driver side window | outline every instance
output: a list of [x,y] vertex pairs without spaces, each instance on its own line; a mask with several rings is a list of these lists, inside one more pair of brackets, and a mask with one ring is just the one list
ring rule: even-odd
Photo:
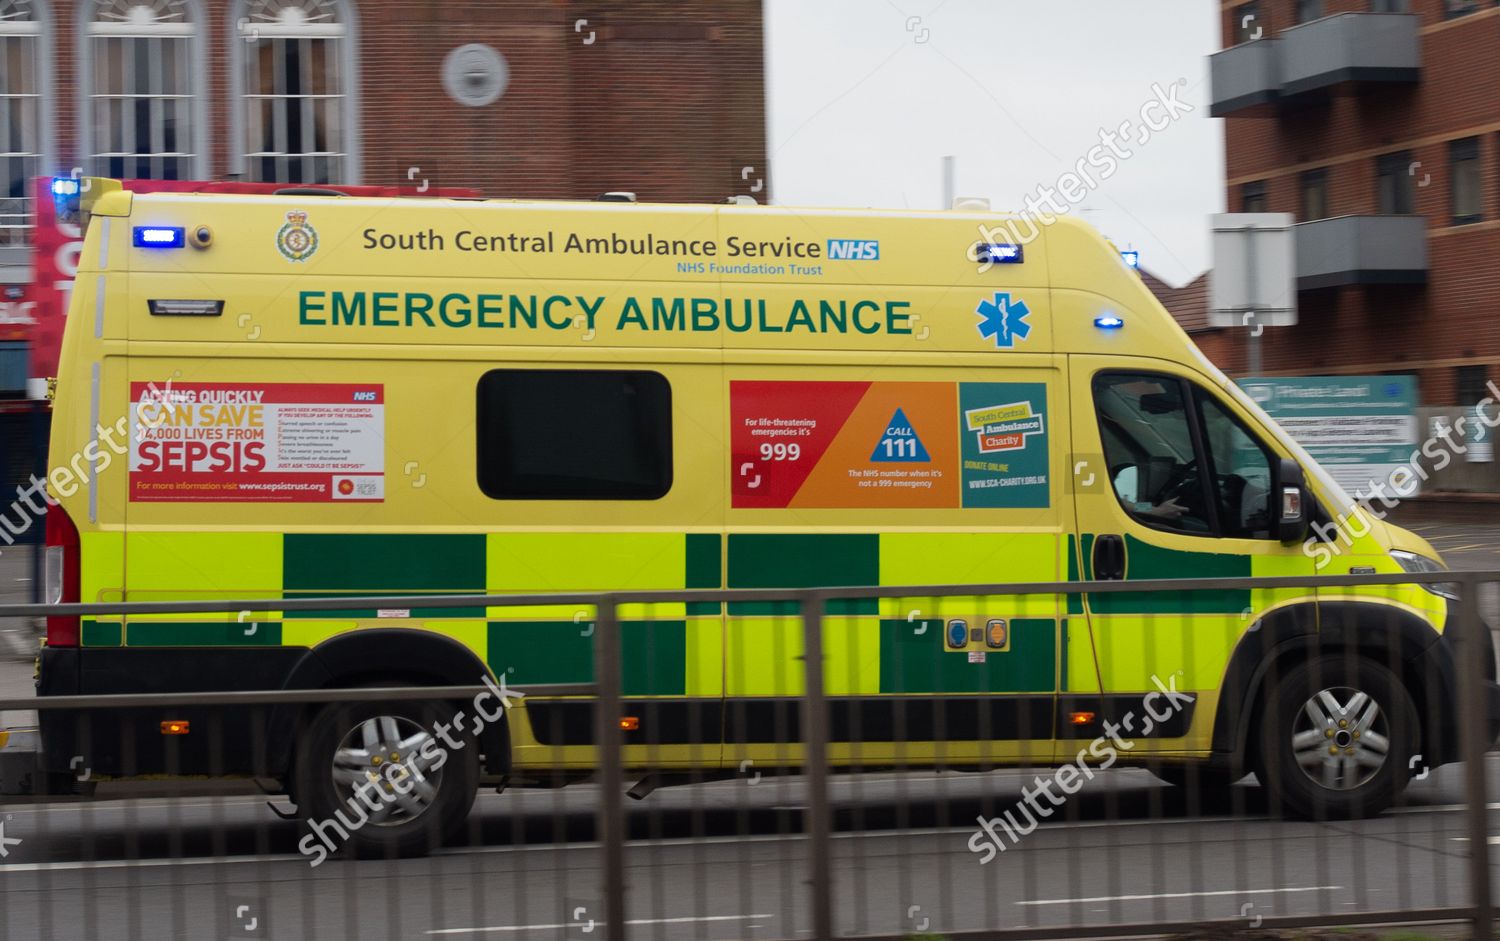
[[1213,530],[1202,492],[1195,456],[1196,450],[1182,383],[1168,377],[1145,374],[1102,374],[1094,379],[1093,390],[1108,474],[1123,508],[1143,524],[1162,530],[1207,535]]
[[1273,454],[1209,392],[1176,377],[1146,373],[1104,373],[1094,378],[1093,390],[1107,470],[1121,506],[1142,524],[1161,530],[1197,535],[1219,535],[1234,538],[1272,538],[1271,497],[1275,490]]

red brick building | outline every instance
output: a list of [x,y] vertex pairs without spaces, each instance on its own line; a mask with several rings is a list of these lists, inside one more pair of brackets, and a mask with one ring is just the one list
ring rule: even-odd
[[[1500,7],[1492,0],[1233,0],[1221,3],[1224,50],[1212,57],[1212,115],[1225,118],[1228,210],[1295,213],[1299,325],[1264,330],[1262,371],[1268,374],[1410,373],[1416,376],[1424,405],[1472,404],[1488,379],[1500,374],[1500,141]],[[1198,338],[1206,351],[1231,373],[1244,374],[1247,330],[1221,330]]]
[[0,304],[0,397],[14,393],[15,326],[35,270],[32,253],[33,178],[78,172],[127,178],[466,187],[496,197],[588,198],[610,190],[632,190],[644,201],[721,201],[733,193],[768,198],[762,10],[758,0],[600,0],[0,0]]

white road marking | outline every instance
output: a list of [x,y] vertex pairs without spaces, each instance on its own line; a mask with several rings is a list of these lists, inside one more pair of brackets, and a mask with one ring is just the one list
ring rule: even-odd
[[1274,894],[1340,890],[1343,886],[1311,886],[1273,889],[1246,889],[1129,895],[1067,899],[1029,900],[1015,902],[1019,906],[1034,906],[1165,899],[1175,899],[1197,897],[1235,896],[1265,894]]
[[[426,930],[425,935],[451,935],[552,930],[575,928],[580,927],[580,921],[570,923],[561,923],[441,929]],[[774,917],[768,914],[713,916],[694,916],[662,918],[627,919],[625,925],[661,925],[707,923],[734,921],[743,921]],[[601,927],[607,923],[602,921],[592,924],[596,927]]]

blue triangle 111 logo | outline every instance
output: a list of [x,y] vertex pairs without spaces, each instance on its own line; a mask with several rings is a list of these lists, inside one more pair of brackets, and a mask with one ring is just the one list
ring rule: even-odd
[[930,462],[930,456],[914,428],[902,409],[898,408],[886,426],[885,433],[877,444],[870,458],[871,462]]

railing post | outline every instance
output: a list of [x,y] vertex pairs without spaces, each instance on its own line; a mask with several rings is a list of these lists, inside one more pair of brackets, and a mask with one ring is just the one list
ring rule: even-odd
[[823,626],[825,597],[817,593],[803,595],[801,609],[803,622],[805,691],[801,721],[804,756],[804,769],[809,795],[805,826],[809,841],[809,854],[811,905],[811,935],[814,941],[832,941],[831,821],[828,794],[828,746],[829,736],[828,711],[824,685]]
[[624,877],[624,787],[621,745],[622,648],[616,602],[606,595],[598,603],[594,636],[594,660],[596,688],[595,735],[600,791],[597,826],[602,855],[601,864],[605,929],[604,936],[611,941],[623,941],[627,936]]
[[1490,880],[1487,793],[1485,777],[1485,754],[1489,745],[1489,725],[1485,685],[1486,670],[1480,654],[1490,647],[1480,642],[1480,632],[1487,629],[1480,618],[1478,605],[1479,577],[1466,573],[1460,584],[1460,612],[1457,626],[1462,642],[1459,646],[1460,716],[1459,729],[1464,767],[1465,797],[1468,807],[1469,870],[1473,908],[1473,938],[1491,939],[1493,918]]

